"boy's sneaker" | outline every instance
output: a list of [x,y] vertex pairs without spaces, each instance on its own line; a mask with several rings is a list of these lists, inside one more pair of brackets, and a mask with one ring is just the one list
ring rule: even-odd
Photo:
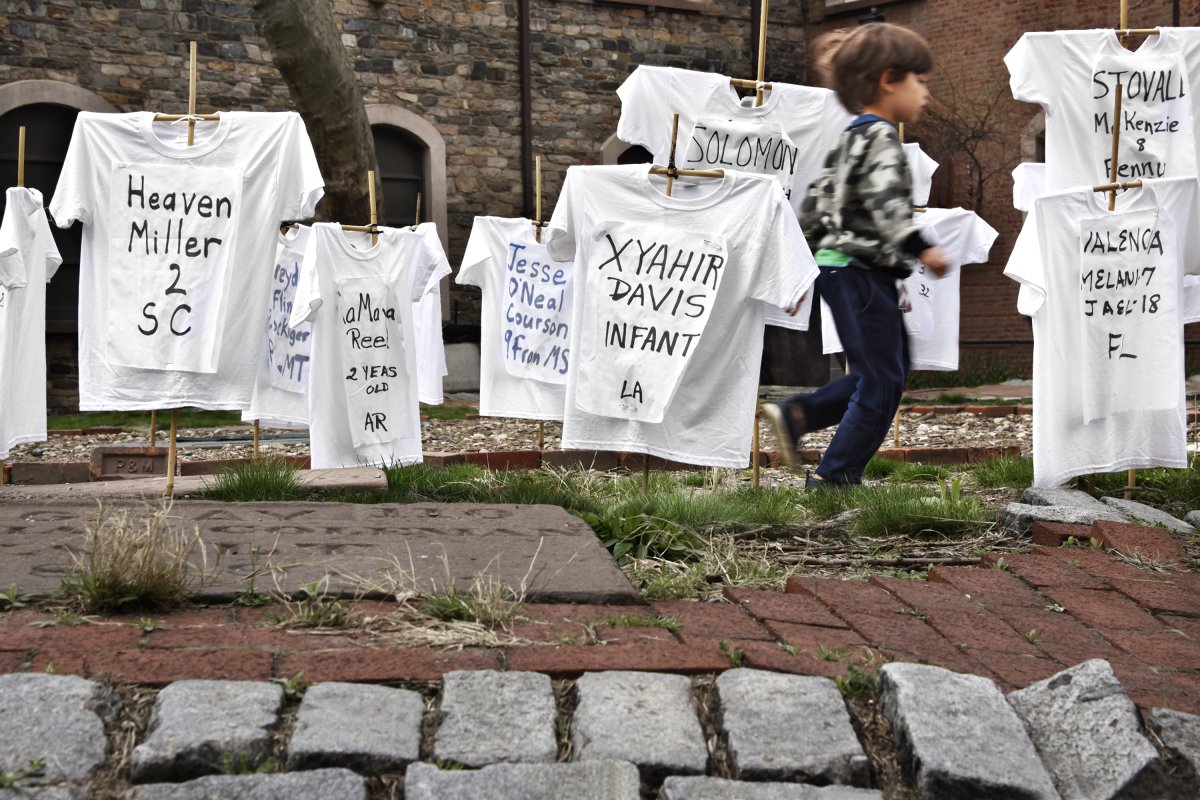
[[822,491],[838,488],[839,485],[817,477],[812,471],[807,471],[805,479],[805,492]]
[[780,453],[788,469],[795,470],[801,461],[797,449],[798,438],[785,407],[772,403],[764,403],[761,407],[763,416],[768,420],[779,443]]

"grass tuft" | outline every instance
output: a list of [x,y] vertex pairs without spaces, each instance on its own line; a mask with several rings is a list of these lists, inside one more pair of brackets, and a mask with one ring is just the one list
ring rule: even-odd
[[[115,611],[136,608],[163,609],[183,605],[195,591],[210,581],[206,548],[197,527],[191,532],[172,524],[170,502],[158,507],[117,507],[101,502],[94,522],[86,527],[83,555],[71,553],[73,565],[63,582],[61,593],[88,611]],[[193,565],[192,560],[198,553],[199,565]]]
[[983,461],[973,466],[971,473],[976,485],[987,488],[1012,488],[1021,489],[1030,487],[1033,482],[1033,465],[1031,459],[1002,457]]
[[205,499],[229,502],[280,501],[297,501],[311,497],[312,490],[300,482],[297,468],[280,457],[268,457],[243,463],[239,463],[227,468],[204,488],[203,495]]

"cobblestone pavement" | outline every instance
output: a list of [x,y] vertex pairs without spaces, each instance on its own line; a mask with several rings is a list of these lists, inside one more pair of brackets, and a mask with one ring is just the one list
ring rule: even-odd
[[[867,582],[794,576],[784,592],[727,588],[724,604],[676,600],[637,605],[531,603],[492,646],[418,647],[391,628],[365,624],[396,613],[397,602],[359,602],[357,622],[329,630],[298,630],[280,625],[280,609],[213,605],[163,615],[87,618],[41,608],[0,613],[0,705],[7,732],[0,740],[0,776],[23,789],[0,789],[0,800],[19,797],[256,798],[356,797],[457,798],[625,797],[730,798],[1195,797],[1200,790],[1200,574],[1188,568],[1187,534],[1108,520],[1095,508],[1092,524],[1032,521],[1030,554],[988,556],[989,567],[935,567],[926,581],[874,576]],[[1067,496],[1025,497],[1060,515]]]

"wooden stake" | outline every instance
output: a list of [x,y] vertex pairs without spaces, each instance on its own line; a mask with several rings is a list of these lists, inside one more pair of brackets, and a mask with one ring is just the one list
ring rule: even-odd
[[[191,41],[189,48],[189,69],[188,130],[187,143],[189,147],[194,145],[196,102],[197,68],[197,42]],[[175,473],[177,469],[177,444],[178,408],[171,409],[171,416],[168,445],[167,474],[165,493],[168,498],[173,498]]]
[[18,162],[17,187],[24,187],[24,168],[26,141],[26,128],[22,125],[19,129],[18,158]]
[[669,172],[667,177],[666,194],[668,197],[672,196],[674,175],[674,172],[676,168],[675,159],[677,140],[679,115],[676,112],[673,117],[670,149],[668,163]]
[[760,436],[761,405],[756,405],[753,427],[752,438],[752,488],[758,489],[760,484],[761,445]]
[[[377,223],[376,196],[375,179],[375,171],[368,171],[368,180],[370,212],[370,227],[374,229]],[[371,236],[372,246],[376,245],[378,241],[378,234],[372,229]]]
[[189,89],[188,112],[188,131],[187,146],[193,146],[194,142],[196,103],[197,69],[197,41],[191,41],[189,51]]
[[260,420],[256,419],[253,423],[252,435],[253,445],[253,459],[257,461],[260,459]]
[[769,0],[762,0],[761,7],[758,52],[756,96],[755,106],[762,106],[764,99],[764,91],[763,84],[765,77],[766,43]]
[[151,411],[150,430],[150,447],[156,447],[157,429],[157,412],[154,410]]
[[545,431],[545,425],[544,421],[539,421],[538,426],[538,448],[539,452],[544,451]]
[[535,158],[535,217],[534,221],[535,233],[535,239],[540,244],[542,240],[541,230],[542,226],[542,207],[541,188],[542,184],[541,169],[541,155]]
[[413,214],[413,230],[417,230],[417,226],[421,224],[421,193],[417,191],[417,213]]

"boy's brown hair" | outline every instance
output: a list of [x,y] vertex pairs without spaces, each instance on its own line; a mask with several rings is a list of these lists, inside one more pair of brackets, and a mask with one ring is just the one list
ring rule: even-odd
[[835,91],[841,103],[853,114],[878,100],[880,78],[886,75],[889,83],[903,81],[909,73],[926,74],[932,70],[933,58],[928,43],[918,34],[910,29],[887,23],[869,23],[853,29],[840,29],[820,36],[814,43],[817,70],[824,84]]

